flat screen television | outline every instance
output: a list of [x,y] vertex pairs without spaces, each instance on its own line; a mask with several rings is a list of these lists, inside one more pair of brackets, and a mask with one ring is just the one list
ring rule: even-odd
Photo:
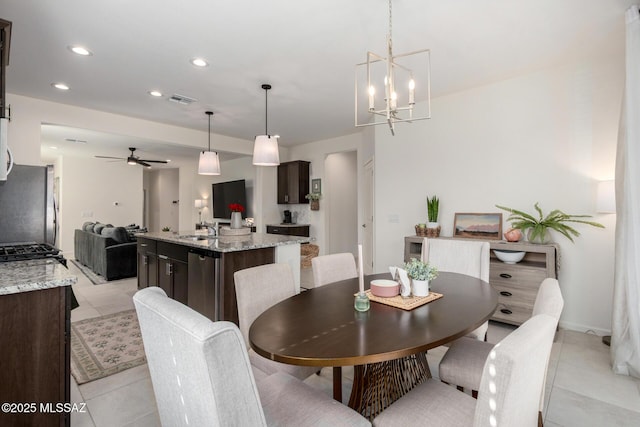
[[243,219],[248,216],[248,210],[246,192],[245,179],[212,184],[213,216],[214,218],[223,219],[227,219],[231,217],[231,211],[228,204],[239,203],[246,209],[242,214]]

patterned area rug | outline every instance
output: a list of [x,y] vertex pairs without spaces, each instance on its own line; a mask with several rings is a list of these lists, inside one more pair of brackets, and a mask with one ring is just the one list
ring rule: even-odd
[[108,281],[103,277],[95,273],[89,268],[83,265],[77,261],[72,259],[71,261],[94,285],[108,283]]
[[71,371],[78,384],[81,384],[108,376],[139,365],[146,363],[146,359],[141,335],[135,310],[133,309],[109,315],[71,323]]

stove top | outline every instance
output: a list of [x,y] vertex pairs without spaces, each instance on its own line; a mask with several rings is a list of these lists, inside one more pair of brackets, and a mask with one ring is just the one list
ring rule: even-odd
[[21,242],[17,243],[0,243],[0,262],[3,262],[49,258],[55,259],[66,266],[66,259],[60,254],[58,249],[47,243],[25,242]]

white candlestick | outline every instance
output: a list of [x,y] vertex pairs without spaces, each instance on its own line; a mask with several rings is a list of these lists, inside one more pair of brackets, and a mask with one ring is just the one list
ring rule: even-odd
[[364,293],[364,286],[363,265],[362,244],[361,246],[359,243],[358,248],[358,253],[359,275],[359,291],[360,293]]

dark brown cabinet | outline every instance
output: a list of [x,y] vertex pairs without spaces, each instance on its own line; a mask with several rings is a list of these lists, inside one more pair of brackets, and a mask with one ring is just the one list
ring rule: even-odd
[[281,163],[278,167],[278,183],[277,204],[308,204],[309,202],[305,197],[309,192],[309,184],[310,162],[298,160],[294,161]]
[[168,296],[186,305],[188,302],[188,249],[184,246],[162,242],[158,242],[157,246],[158,250],[158,286],[163,289]]
[[[70,426],[70,416],[68,412],[55,412],[56,403],[70,403],[70,312],[71,286],[63,286],[0,296],[0,358],[2,365],[0,372],[0,402],[14,403],[26,409],[0,413],[0,426]],[[41,405],[53,404],[53,412],[41,411]]]
[[296,225],[292,226],[288,225],[267,225],[266,228],[267,233],[270,234],[288,235],[295,236],[309,237],[310,235],[309,231],[310,227],[309,225]]
[[139,237],[137,240],[137,256],[138,260],[137,267],[138,290],[150,286],[158,286],[158,268],[157,245],[157,241]]

